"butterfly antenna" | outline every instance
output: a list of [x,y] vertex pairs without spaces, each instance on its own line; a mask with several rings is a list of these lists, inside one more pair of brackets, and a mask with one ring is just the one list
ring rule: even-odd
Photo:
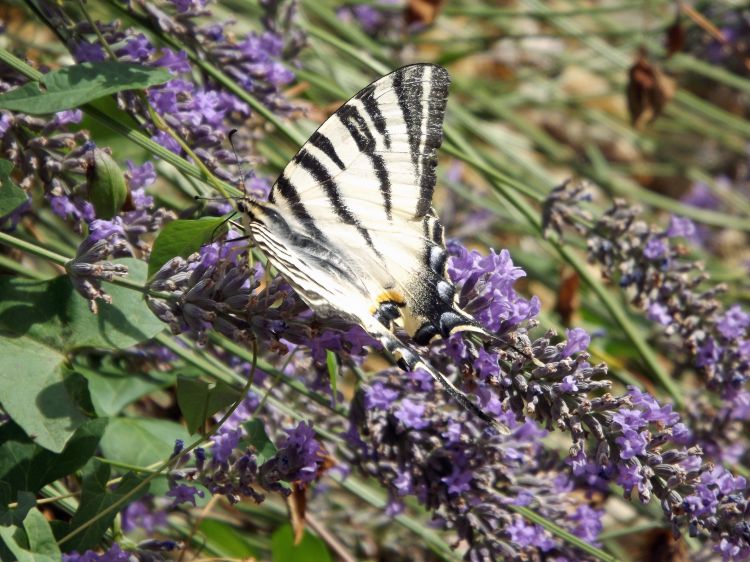
[[245,176],[244,172],[242,168],[241,161],[238,155],[233,139],[234,135],[239,131],[235,128],[230,130],[228,135],[228,139],[234,153],[236,160],[236,165],[239,171],[240,177],[240,182],[245,199],[248,197],[248,194],[244,178]]

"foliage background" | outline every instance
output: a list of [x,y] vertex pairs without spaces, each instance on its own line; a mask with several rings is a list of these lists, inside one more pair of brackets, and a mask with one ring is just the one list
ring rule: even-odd
[[[435,201],[448,235],[475,249],[505,248],[527,275],[515,284],[516,292],[541,301],[537,332],[583,327],[591,334],[591,363],[606,362],[615,395],[631,384],[674,406],[712,464],[747,477],[747,356],[727,367],[735,382],[721,387],[688,352],[681,325],[688,309],[656,310],[654,293],[640,295],[622,278],[640,270],[636,256],[608,263],[587,263],[586,248],[603,238],[591,227],[617,197],[642,206],[641,218],[665,234],[678,216],[696,222],[670,245],[685,263],[702,262],[707,276],[700,279],[696,324],[704,331],[736,321],[727,348],[745,343],[750,196],[748,101],[748,10],[733,2],[484,2],[462,1],[439,3],[231,2],[49,4],[33,2],[3,6],[2,91],[75,62],[82,37],[91,45],[106,37],[118,57],[153,64],[163,47],[201,54],[160,64],[191,76],[196,86],[173,86],[181,107],[163,111],[156,93],[169,74],[123,78],[126,89],[150,87],[151,113],[138,95],[119,93],[118,106],[97,84],[75,91],[76,79],[62,80],[69,108],[82,106],[81,117],[47,115],[23,101],[3,107],[2,197],[0,325],[4,374],[0,377],[0,541],[3,560],[121,559],[120,548],[144,559],[454,559],[483,556],[455,529],[433,529],[430,512],[412,496],[394,498],[392,482],[358,470],[355,449],[345,438],[349,406],[361,384],[389,367],[384,358],[346,345],[354,335],[332,336],[289,302],[279,282],[256,272],[251,318],[299,317],[308,331],[290,335],[292,354],[261,338],[258,343],[216,326],[206,314],[173,318],[155,302],[173,289],[151,285],[151,309],[145,304],[143,286],[171,257],[197,252],[216,235],[220,218],[180,224],[174,220],[223,216],[226,202],[195,203],[193,196],[224,196],[239,185],[227,134],[233,126],[251,191],[261,196],[309,133],[349,96],[377,77],[409,62],[428,61],[447,66],[453,76]],[[621,487],[588,483],[579,473],[561,500],[563,517],[510,502],[502,507],[509,515],[495,532],[507,559],[697,560],[746,557],[749,551],[723,536],[674,539],[659,502],[624,499]],[[256,474],[255,490],[266,489],[267,500],[257,506],[246,487],[238,504],[207,486],[190,499],[174,494],[196,461],[171,456],[176,440],[248,447],[258,464],[291,448],[301,421],[311,421],[323,448],[313,450],[314,476],[281,478],[272,483],[295,491],[290,500]],[[594,200],[584,202],[580,232],[541,234],[546,200],[554,188],[572,178],[586,182]],[[569,472],[570,436],[553,431],[528,438],[536,479],[528,489]],[[597,512],[594,536],[564,530],[581,505]],[[203,88],[236,96],[188,106]],[[223,42],[203,27],[235,19]],[[241,42],[247,33],[266,31],[279,43]],[[259,372],[249,397],[227,412],[244,394],[248,374]],[[186,144],[182,148],[158,125],[161,117]],[[740,478],[734,491],[746,509],[747,490]],[[213,245],[211,251],[227,259],[233,245]],[[232,254],[235,265],[250,277],[250,266]],[[87,20],[106,22],[97,38]],[[306,510],[306,525],[289,515]],[[199,262],[209,268],[205,246]]]

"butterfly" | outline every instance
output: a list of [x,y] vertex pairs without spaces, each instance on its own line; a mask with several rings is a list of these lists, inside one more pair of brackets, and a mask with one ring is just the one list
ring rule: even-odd
[[422,367],[463,407],[503,432],[504,428],[426,361],[412,344],[402,341],[393,329],[398,325],[403,328],[417,345],[424,345],[437,336],[445,337],[464,330],[491,337],[477,322],[457,305],[455,288],[446,274],[447,257],[443,229],[431,203],[436,182],[437,150],[440,146],[450,78],[445,68],[430,64],[412,64],[382,77],[355,94],[319,127],[288,164],[273,186],[267,203],[245,198],[238,203],[245,231],[312,310],[323,317],[341,317],[360,324],[372,337],[377,337],[403,370],[411,371]]

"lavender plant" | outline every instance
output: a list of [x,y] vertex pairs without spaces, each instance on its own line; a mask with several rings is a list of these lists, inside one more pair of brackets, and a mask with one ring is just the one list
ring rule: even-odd
[[[153,82],[114,89],[116,110],[129,114],[128,136],[147,149],[122,172],[119,138],[93,127],[96,94],[48,114],[10,105],[0,96],[0,183],[4,252],[0,265],[20,275],[0,279],[0,345],[14,373],[0,377],[0,557],[23,559],[43,553],[66,560],[159,560],[189,557],[274,557],[302,537],[295,554],[363,558],[502,560],[612,560],[623,557],[602,532],[619,494],[635,505],[656,502],[663,517],[644,516],[678,536],[688,534],[724,560],[750,559],[747,481],[741,474],[747,454],[747,314],[708,279],[685,250],[693,235],[693,224],[674,216],[667,230],[650,227],[622,202],[596,220],[577,205],[583,194],[570,186],[553,192],[543,210],[547,226],[560,231],[570,223],[588,239],[589,256],[661,332],[653,344],[669,360],[687,393],[696,372],[699,384],[685,412],[640,387],[614,384],[606,364],[593,361],[592,333],[575,326],[562,335],[545,327],[545,297],[525,282],[536,273],[514,263],[516,249],[479,251],[450,241],[448,269],[460,305],[496,337],[483,345],[458,334],[420,349],[431,363],[512,429],[509,436],[499,436],[454,403],[421,371],[405,373],[389,365],[376,342],[362,329],[343,320],[318,318],[222,216],[232,209],[227,200],[211,201],[200,210],[192,198],[242,187],[261,200],[269,194],[265,157],[278,149],[261,118],[271,116],[277,125],[297,116],[299,104],[287,91],[298,65],[315,89],[329,79],[314,73],[314,54],[300,55],[308,40],[298,23],[311,30],[317,50],[335,39],[314,20],[297,20],[297,3],[263,1],[252,9],[257,22],[208,2],[108,3],[103,7],[35,2],[36,27],[50,26],[70,55],[32,54],[54,68],[71,62],[93,70],[83,81],[104,77],[108,64],[137,64]],[[404,19],[391,8],[376,12],[363,5],[341,8],[337,17],[359,19],[371,41],[392,38],[386,22]],[[20,59],[0,50],[0,95],[42,78]],[[241,161],[252,169],[244,179],[226,139],[233,128]],[[100,9],[128,15],[127,23],[98,21]],[[53,78],[30,97],[41,104],[55,89]],[[461,3],[452,9],[476,14],[487,8]],[[168,162],[191,174],[176,181]],[[379,491],[388,497],[384,506],[370,505]],[[280,514],[275,500],[281,500],[295,516]],[[418,47],[399,44],[401,54]],[[148,139],[174,153],[172,159]],[[60,75],[40,64],[47,77]],[[485,209],[482,224],[493,230]]]
[[[695,226],[690,220],[673,216],[667,229],[657,229],[638,219],[639,209],[620,200],[590,227],[576,227],[588,240],[589,259],[601,266],[603,275],[619,284],[634,305],[642,310],[647,318],[662,327],[665,347],[679,369],[690,367],[699,374],[706,388],[716,394],[720,405],[717,409],[701,391],[693,393],[694,413],[690,426],[695,428],[694,443],[700,444],[707,455],[719,462],[738,462],[745,448],[742,435],[748,420],[748,382],[749,372],[747,328],[750,324],[750,316],[737,303],[727,309],[719,299],[726,288],[723,284],[710,284],[702,264],[686,256],[685,246],[678,242],[695,234]],[[581,199],[582,187],[565,184],[554,192],[547,204],[547,225],[561,233],[561,225],[572,222],[581,213],[574,208]]]

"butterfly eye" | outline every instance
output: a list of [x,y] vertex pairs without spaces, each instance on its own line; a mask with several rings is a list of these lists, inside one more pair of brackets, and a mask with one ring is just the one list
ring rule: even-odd
[[237,202],[237,210],[242,213],[247,213],[248,209],[244,201],[241,200]]

